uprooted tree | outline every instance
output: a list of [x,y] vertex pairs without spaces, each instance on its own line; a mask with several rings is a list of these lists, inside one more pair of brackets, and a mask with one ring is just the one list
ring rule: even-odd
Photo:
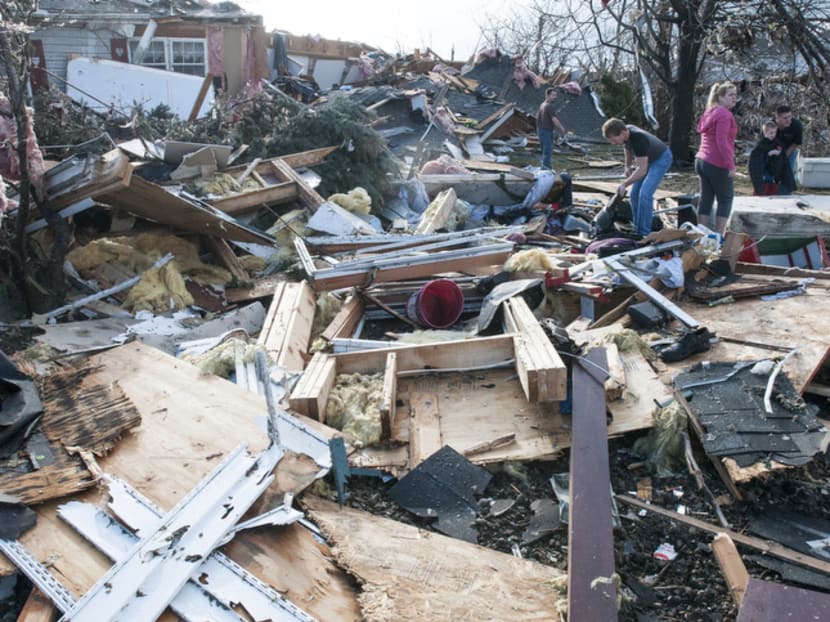
[[[69,226],[50,206],[44,187],[44,165],[33,131],[32,112],[26,103],[31,58],[29,50],[29,21],[35,6],[31,0],[11,0],[0,4],[0,57],[7,96],[0,97],[0,175],[17,189],[17,208],[11,217],[6,216],[11,210],[8,204],[0,215],[0,277],[10,285],[15,286],[29,311],[44,311],[61,304],[65,295],[63,264],[70,240]],[[49,247],[34,253],[24,229],[30,218],[32,200],[49,226]]]
[[[772,48],[793,53],[804,64],[810,88],[825,97],[824,81],[830,61],[830,3],[826,0],[689,0],[615,0],[584,2],[576,0],[536,0],[528,7],[504,20],[494,21],[483,29],[486,41],[512,55],[523,55],[531,70],[547,76],[562,68],[579,69],[594,75],[608,73],[652,81],[662,108],[655,111],[657,119],[663,119],[659,133],[668,141],[676,160],[688,160],[693,127],[696,115],[695,102],[700,90],[703,65],[711,58],[728,59],[727,66],[738,67],[741,55],[746,56],[760,39],[767,38]],[[719,79],[736,78],[727,69]]]

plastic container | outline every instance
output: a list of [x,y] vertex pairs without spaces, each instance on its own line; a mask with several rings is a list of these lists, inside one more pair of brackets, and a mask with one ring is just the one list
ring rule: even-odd
[[407,316],[412,320],[422,326],[435,329],[447,328],[457,322],[462,313],[464,304],[464,296],[459,287],[452,281],[445,279],[437,279],[426,283],[416,292],[411,295],[407,304]]
[[798,184],[807,188],[825,189],[830,188],[830,158],[825,157],[821,158],[808,158],[799,156],[797,159],[795,175]]

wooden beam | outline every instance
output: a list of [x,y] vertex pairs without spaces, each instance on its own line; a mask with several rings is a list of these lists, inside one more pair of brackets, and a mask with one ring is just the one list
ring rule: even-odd
[[713,534],[725,533],[736,543],[775,557],[812,569],[825,574],[830,574],[830,562],[792,550],[776,542],[746,535],[727,528],[716,525],[648,503],[626,495],[616,494],[616,499],[627,504],[646,510]]
[[713,540],[711,547],[727,583],[730,592],[736,604],[740,607],[742,603],[749,579],[749,574],[733,541],[727,533],[718,533]]
[[380,406],[381,428],[381,440],[389,440],[392,435],[392,427],[396,416],[397,362],[397,354],[394,352],[388,352],[384,375],[383,392]]
[[210,236],[206,236],[206,241],[217,261],[231,273],[236,284],[249,283],[250,277],[242,265],[239,259],[226,240]]
[[503,303],[504,316],[508,329],[514,333],[516,368],[528,401],[539,402],[564,400],[567,396],[567,370],[558,353],[523,298],[519,296],[510,299]]
[[481,267],[503,264],[512,251],[499,244],[489,252],[463,257],[451,251],[433,253],[414,263],[413,259],[403,259],[396,265],[381,267],[367,265],[365,271],[350,273],[316,271],[312,276],[316,291],[329,291],[349,287],[362,287],[375,283],[430,277],[447,272],[462,272]]
[[426,374],[448,369],[468,368],[473,364],[482,366],[493,365],[514,359],[513,335],[499,335],[497,336],[476,338],[458,341],[402,346],[402,347],[353,352],[336,355],[338,373],[359,373],[366,374],[384,371],[388,353],[393,350],[397,356],[397,367],[399,375],[402,371],[421,370]]
[[286,278],[284,274],[278,274],[256,280],[250,287],[244,287],[230,288],[226,289],[225,295],[229,303],[237,303],[272,296],[277,286],[280,282],[284,282]]
[[302,371],[305,367],[306,356],[316,304],[314,292],[305,280],[299,283],[283,282],[278,284],[257,342],[263,345],[278,365],[289,371]]
[[274,240],[271,236],[214,213],[210,207],[205,207],[169,192],[163,188],[136,175],[131,177],[128,187],[100,196],[100,200],[114,207],[122,208],[144,218],[185,231],[244,242],[273,245]]
[[313,214],[319,206],[326,201],[312,188],[305,181],[291,166],[281,159],[276,159],[271,161],[273,171],[277,178],[284,182],[292,181],[296,183],[300,202],[305,207]]
[[278,205],[292,202],[298,200],[299,194],[296,182],[288,181],[264,187],[211,200],[211,205],[232,216],[258,211],[263,205]]
[[604,385],[606,374],[597,368],[605,363],[606,355],[601,347],[588,352],[585,362],[578,360],[573,365],[573,447],[579,450],[570,452],[570,493],[568,555],[568,620],[575,622],[591,620],[617,621],[616,587],[612,578],[615,572],[611,498]]
[[455,206],[457,201],[457,196],[453,188],[450,188],[441,192],[430,204],[423,214],[419,223],[414,232],[416,234],[429,234],[445,227],[448,218]]
[[213,81],[213,75],[209,74],[204,77],[204,78],[198,94],[194,102],[194,104],[188,118],[188,122],[192,123],[195,121],[202,106],[208,91]]
[[52,622],[58,618],[58,611],[49,598],[44,595],[37,587],[33,587],[24,605],[17,618],[17,622]]
[[336,377],[336,364],[334,358],[325,353],[316,352],[297,383],[289,398],[289,406],[295,411],[319,421],[325,422],[326,408],[328,397],[335,383]]
[[329,342],[336,338],[348,338],[352,337],[365,311],[365,304],[363,298],[352,294],[346,300],[341,308],[320,336],[324,339]]
[[430,456],[443,447],[442,441],[439,406],[439,396],[432,392],[413,392],[410,396],[409,445],[409,454],[408,469],[413,469]]
[[621,360],[618,346],[612,342],[604,345],[607,359],[607,368],[609,376],[605,383],[606,401],[615,401],[621,398],[626,385],[626,372]]

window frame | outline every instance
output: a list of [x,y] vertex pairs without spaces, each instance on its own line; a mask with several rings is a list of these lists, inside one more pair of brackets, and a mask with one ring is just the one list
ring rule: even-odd
[[[163,68],[160,64],[150,64],[142,63],[137,65],[152,68],[161,69],[186,75],[194,75],[200,77],[207,75],[208,67],[207,68],[208,60],[207,39],[203,38],[173,37],[154,37],[151,42],[151,45],[158,42],[162,43],[164,51],[164,64]],[[202,55],[202,62],[189,63],[187,62],[175,62],[174,53],[174,43],[184,43],[201,47]],[[134,50],[141,38],[135,37],[128,39],[129,64],[136,64],[133,60],[133,56]],[[202,67],[200,71],[196,72],[179,71],[176,67],[198,67]]]

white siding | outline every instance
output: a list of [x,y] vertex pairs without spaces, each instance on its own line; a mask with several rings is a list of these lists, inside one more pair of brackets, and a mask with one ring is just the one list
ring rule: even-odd
[[[62,27],[63,28],[44,29],[32,34],[32,39],[42,39],[47,70],[60,77],[59,81],[50,76],[49,81],[66,93],[66,79],[67,63],[70,56],[78,56],[101,59],[111,59],[111,38],[123,38],[129,35],[125,32],[119,32],[116,25],[108,26],[99,29]],[[131,35],[133,31],[133,25],[127,25],[124,29]]]

